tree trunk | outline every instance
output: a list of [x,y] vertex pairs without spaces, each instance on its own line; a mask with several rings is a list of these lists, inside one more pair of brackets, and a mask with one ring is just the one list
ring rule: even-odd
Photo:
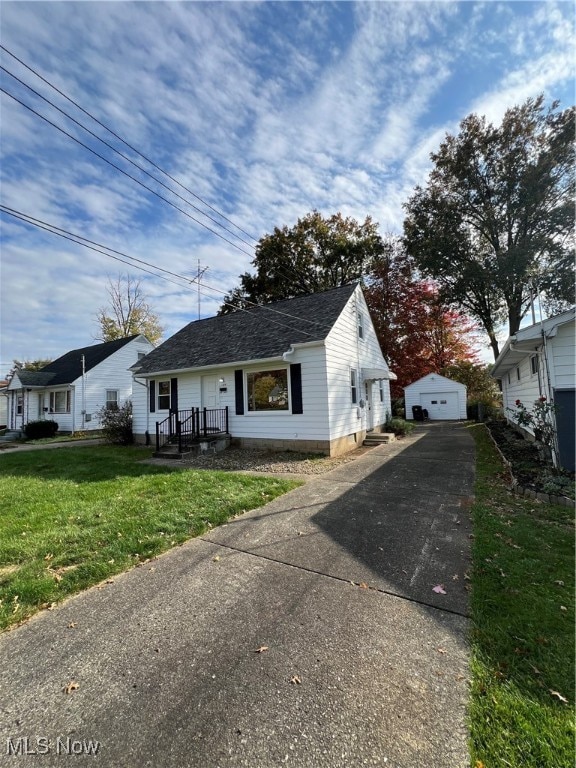
[[494,356],[495,362],[500,353],[498,341],[494,332],[489,332],[490,343]]

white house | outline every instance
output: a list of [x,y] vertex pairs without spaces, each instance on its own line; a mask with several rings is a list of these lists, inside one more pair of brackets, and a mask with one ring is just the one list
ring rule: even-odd
[[7,424],[8,404],[7,393],[7,386],[8,382],[4,380],[0,380],[0,429],[6,428]]
[[37,371],[22,369],[16,371],[7,388],[8,404],[8,427],[13,430],[20,429],[30,421],[50,419],[58,423],[60,432],[69,433],[99,429],[101,425],[96,413],[105,406],[120,405],[132,397],[133,376],[129,368],[153,349],[153,345],[142,335],[134,336],[70,351]]
[[189,434],[227,432],[234,443],[244,446],[319,452],[331,455],[338,455],[361,445],[367,431],[380,429],[391,410],[389,380],[395,378],[384,360],[361,288],[353,284],[327,291],[192,322],[152,352],[134,368],[135,376],[142,386],[134,385],[134,435],[141,441],[158,435],[157,446],[186,423]]
[[[490,374],[501,382],[504,412],[507,419],[514,423],[515,402],[519,399],[529,411],[540,397],[544,397],[556,407],[555,421],[558,444],[556,448],[560,465],[570,471],[574,471],[575,459],[575,390],[576,378],[575,355],[575,308],[520,330],[506,342]],[[534,433],[528,425],[526,431]]]
[[459,382],[454,381],[435,373],[431,373],[404,387],[406,420],[414,420],[413,407],[425,409],[430,420],[465,420],[467,415],[466,405],[467,399],[467,387]]

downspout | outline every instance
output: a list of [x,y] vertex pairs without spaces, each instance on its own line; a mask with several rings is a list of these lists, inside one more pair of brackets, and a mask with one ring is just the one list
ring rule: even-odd
[[[544,352],[544,360],[546,377],[546,381],[548,393],[548,402],[553,404],[551,380],[550,373],[547,341],[546,334],[543,327],[541,331],[542,335]],[[557,425],[556,413],[553,409],[550,414],[554,426],[553,435],[552,457],[555,468],[559,465],[559,447],[557,435],[558,426]]]
[[73,385],[68,385],[68,388],[71,392],[71,401],[72,423],[72,435],[76,434],[75,433],[75,410],[76,404],[75,393],[75,389]]

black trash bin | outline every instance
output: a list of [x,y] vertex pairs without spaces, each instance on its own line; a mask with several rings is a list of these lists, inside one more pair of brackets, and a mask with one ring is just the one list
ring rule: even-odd
[[418,405],[413,405],[412,408],[413,419],[416,421],[424,421],[424,416],[422,407]]

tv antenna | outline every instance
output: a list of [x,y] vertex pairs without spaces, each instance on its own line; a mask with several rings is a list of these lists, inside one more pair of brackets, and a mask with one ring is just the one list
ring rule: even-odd
[[199,260],[198,258],[197,273],[198,300],[198,321],[201,317],[201,301],[200,280],[201,278],[209,268],[208,266],[202,267],[201,266],[200,258]]

